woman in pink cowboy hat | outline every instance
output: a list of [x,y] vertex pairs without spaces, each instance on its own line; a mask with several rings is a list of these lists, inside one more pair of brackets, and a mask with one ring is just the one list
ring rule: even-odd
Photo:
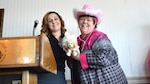
[[82,9],[74,9],[73,12],[76,20],[77,20],[81,35],[78,36],[77,41],[78,39],[78,44],[80,47],[80,51],[81,53],[79,55],[75,56],[72,54],[70,61],[68,61],[68,64],[71,70],[71,74],[72,84],[128,84],[126,77],[119,63],[118,62],[118,57],[117,53],[112,44],[110,40],[106,34],[97,30],[96,31],[97,26],[102,20],[102,12],[99,10],[94,10],[91,5],[85,4]]

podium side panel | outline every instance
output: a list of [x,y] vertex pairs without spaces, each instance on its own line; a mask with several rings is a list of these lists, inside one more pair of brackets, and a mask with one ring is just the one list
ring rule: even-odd
[[43,32],[41,35],[41,59],[40,64],[42,68],[52,73],[56,74],[57,72],[57,67],[55,58],[50,44],[49,40],[45,34]]

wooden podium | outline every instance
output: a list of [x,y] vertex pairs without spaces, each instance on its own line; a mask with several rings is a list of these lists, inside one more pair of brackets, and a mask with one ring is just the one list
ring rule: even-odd
[[21,84],[37,84],[37,73],[46,72],[50,72],[56,74],[57,72],[57,68],[56,63],[51,46],[49,40],[46,35],[42,33],[40,36],[36,36],[20,37],[16,37],[0,38],[0,75],[11,74],[21,74],[22,78],[21,79]]

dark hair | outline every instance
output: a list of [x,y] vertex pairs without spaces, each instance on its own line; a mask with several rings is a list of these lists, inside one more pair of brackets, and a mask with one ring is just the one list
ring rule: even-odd
[[52,11],[48,12],[44,15],[42,23],[42,26],[41,33],[45,33],[47,35],[51,35],[52,33],[49,28],[48,23],[48,15],[52,14],[52,13],[56,14],[59,18],[61,22],[61,35],[65,35],[64,34],[66,31],[64,21],[60,15],[56,12],[55,11]]
[[78,22],[81,17],[87,17],[85,16],[90,17],[94,18],[93,19],[94,24],[96,24],[95,27],[96,29],[97,27],[97,18],[93,16],[87,15],[82,15],[78,17]]

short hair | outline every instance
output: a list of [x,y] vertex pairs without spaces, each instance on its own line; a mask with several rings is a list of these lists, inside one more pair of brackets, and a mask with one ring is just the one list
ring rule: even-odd
[[78,17],[78,22],[80,18],[83,17],[87,16],[88,17],[92,17],[93,19],[94,24],[96,24],[95,27],[96,29],[97,27],[97,18],[93,16],[87,15],[82,15]]

